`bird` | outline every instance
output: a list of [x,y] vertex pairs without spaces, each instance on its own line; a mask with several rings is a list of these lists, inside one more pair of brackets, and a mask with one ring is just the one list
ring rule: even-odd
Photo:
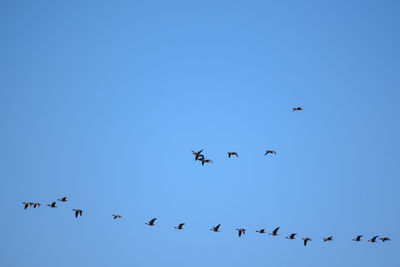
[[307,238],[309,237],[305,238],[302,238],[303,241],[304,239],[304,246],[306,246],[308,241],[312,241],[311,238]]
[[183,223],[179,224],[179,225],[174,227],[175,229],[182,230],[183,229],[183,225],[185,225],[185,223]]
[[24,209],[28,209],[27,208],[32,206],[33,203],[29,202],[23,202],[24,206]]
[[78,215],[82,216],[82,210],[78,209],[73,209],[74,212],[75,210],[75,216],[77,219]]
[[290,239],[292,240],[295,239],[295,235],[298,235],[295,233],[293,233],[289,236],[285,238]]
[[214,162],[210,159],[203,159],[205,158],[201,159],[201,162],[204,167],[205,162],[206,163],[212,163]]
[[221,224],[219,224],[216,226],[211,228],[210,230],[215,232],[219,232],[219,228]]
[[330,236],[326,238],[323,238],[323,242],[332,241],[333,240],[333,236]]
[[154,218],[152,219],[148,222],[144,223],[150,226],[154,226],[154,223],[157,218]]
[[257,230],[255,231],[261,234],[264,234],[265,233],[265,229],[259,229],[261,230]]
[[36,208],[36,207],[40,207],[42,205],[39,203],[33,203],[33,207]]
[[63,197],[58,199],[57,200],[61,202],[66,202],[67,200],[66,196]]
[[378,236],[374,236],[374,237],[367,241],[370,242],[375,243],[377,238],[378,238]]
[[232,155],[233,156],[239,157],[237,153],[238,152],[227,152],[228,156],[229,159]]
[[295,107],[291,109],[293,109],[293,111],[301,111],[304,109],[301,107]]
[[199,160],[199,159],[201,156],[204,160],[204,156],[200,153],[202,153],[203,149],[202,149],[197,152],[192,150],[192,154],[196,155],[195,156],[195,160]]
[[383,237],[385,238],[379,238],[382,242],[389,241],[390,241],[392,240],[388,237]]
[[351,240],[358,242],[362,240],[360,239],[364,236],[362,235],[359,235],[355,238]]
[[246,229],[242,228],[239,228],[235,230],[239,231],[238,232],[239,238],[242,234],[245,235],[245,233]]
[[266,150],[265,155],[272,154],[276,155],[276,151],[270,150]]
[[275,228],[272,232],[273,233],[269,233],[269,235],[275,236],[279,235],[277,233],[280,228],[281,227],[279,227]]
[[112,215],[113,217],[113,219],[121,218],[122,216],[114,214]]
[[48,204],[46,205],[52,208],[56,208],[56,202],[52,202],[51,204]]

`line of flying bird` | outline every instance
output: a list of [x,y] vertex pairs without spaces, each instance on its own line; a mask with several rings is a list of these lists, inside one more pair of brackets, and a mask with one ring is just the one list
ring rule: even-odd
[[[33,208],[40,207],[42,204],[35,202],[23,202],[24,208],[25,209],[33,206]],[[247,230],[243,228],[237,228],[236,231],[238,231],[238,236],[240,237],[245,234]],[[276,227],[272,232],[267,234],[273,236],[279,236],[278,232],[281,227]],[[73,209],[75,217],[82,216],[83,211],[80,209]],[[155,226],[155,222],[158,218],[154,218],[144,223],[149,226]],[[220,228],[221,224],[218,224],[209,230],[215,232],[220,232]],[[305,247],[309,241],[312,241],[312,239],[308,237],[301,238]],[[185,223],[181,223],[173,228],[179,230],[183,230]],[[296,239],[295,237],[298,233],[293,233],[285,238],[292,240]],[[363,235],[359,235],[351,240],[358,242],[362,240]],[[379,236],[374,236],[367,242],[376,243]],[[333,241],[333,236],[323,238],[323,242]],[[383,237],[378,239],[383,242],[390,241],[392,240],[388,237]],[[46,205],[52,208],[57,208],[55,201]],[[67,202],[67,198],[66,196],[63,197],[56,200],[62,202]],[[255,231],[261,234],[266,234],[265,228]],[[123,217],[117,214],[112,214],[113,219],[118,219]]]

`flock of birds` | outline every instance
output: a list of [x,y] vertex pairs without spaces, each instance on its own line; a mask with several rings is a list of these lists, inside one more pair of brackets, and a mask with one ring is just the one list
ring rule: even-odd
[[[196,151],[191,150],[195,161],[200,161],[203,167],[205,163],[214,163],[211,159],[206,158],[202,153],[204,149],[200,149],[202,150]],[[40,207],[42,204],[35,202],[23,202],[24,208],[25,209],[33,206],[33,208]],[[75,218],[82,215],[83,211],[80,209],[73,209],[74,214]],[[247,230],[243,228],[237,228],[236,231],[238,231],[238,236],[240,237],[245,234]],[[277,227],[268,235],[274,236],[278,236],[278,232],[281,227]],[[155,222],[158,218],[154,218],[144,224],[151,226],[155,226]],[[209,230],[215,232],[220,232],[220,228],[221,224],[218,224]],[[227,152],[228,158],[235,156],[238,158],[239,156],[237,152]],[[305,247],[309,241],[312,241],[312,239],[308,237],[303,237],[302,240]],[[268,154],[277,155],[276,151],[272,150],[266,150],[264,154],[266,157]],[[359,243],[364,235],[358,235],[352,240]],[[55,201],[51,203],[46,205],[51,208],[57,208],[57,202]],[[297,233],[293,233],[286,237],[286,238],[290,240],[294,240]],[[379,236],[374,236],[367,242],[376,243]],[[323,242],[328,242],[333,241],[333,236],[323,238]],[[382,237],[378,239],[382,241],[382,242],[391,241],[390,237]],[[178,224],[180,225],[173,227],[178,230],[183,230],[184,223]],[[66,196],[63,197],[56,200],[62,202],[67,202],[67,198]],[[267,233],[265,229],[256,230],[257,233],[263,234]],[[112,214],[113,219],[118,219],[123,217],[117,214]],[[294,107],[292,111],[299,111],[303,110],[302,107]]]

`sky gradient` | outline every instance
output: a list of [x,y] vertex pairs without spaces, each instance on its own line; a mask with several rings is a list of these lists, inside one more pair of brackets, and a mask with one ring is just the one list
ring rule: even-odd
[[[138,266],[399,266],[400,215],[399,210],[400,90],[400,1],[72,1],[6,1],[0,1],[0,184],[1,221],[0,265],[9,267]],[[70,200],[54,209],[47,207],[23,209],[22,201],[49,203],[65,195]],[[204,167],[192,158],[192,150],[204,149],[204,154],[215,162]],[[375,235],[390,236],[393,242],[371,244],[365,241]],[[263,227],[269,232],[279,225],[280,236],[260,235],[254,231]],[[299,239],[306,236],[314,239],[306,248]],[[239,239],[235,229],[241,227],[249,231]],[[143,224],[154,217],[159,218],[153,228]],[[73,208],[83,209],[83,216],[75,219]],[[239,158],[227,158],[227,151],[238,151]],[[350,241],[358,234],[364,234],[363,243]],[[266,149],[276,150],[277,156],[263,156]],[[334,235],[334,242],[322,243],[322,237]],[[298,233],[297,241],[284,239],[291,233]],[[182,222],[186,223],[183,232],[172,228]],[[220,222],[221,233],[208,231]],[[302,106],[305,111],[291,112],[294,106]],[[117,213],[124,217],[114,221],[111,215]]]

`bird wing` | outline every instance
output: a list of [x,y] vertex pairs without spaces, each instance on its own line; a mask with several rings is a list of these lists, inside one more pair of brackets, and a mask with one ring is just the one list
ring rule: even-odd
[[281,227],[278,227],[275,229],[274,230],[272,233],[275,235],[276,235],[278,231],[280,228]]
[[152,218],[154,219],[150,220],[149,224],[154,224],[154,223],[157,218]]
[[220,224],[219,224],[214,228],[217,230],[217,232],[220,226]]
[[180,223],[178,227],[180,228],[184,227],[182,226],[186,224],[185,223],[181,223],[181,225]]
[[242,230],[240,228],[238,231],[239,238],[241,236],[242,232]]
[[308,241],[308,239],[304,239],[304,245],[305,247]]

